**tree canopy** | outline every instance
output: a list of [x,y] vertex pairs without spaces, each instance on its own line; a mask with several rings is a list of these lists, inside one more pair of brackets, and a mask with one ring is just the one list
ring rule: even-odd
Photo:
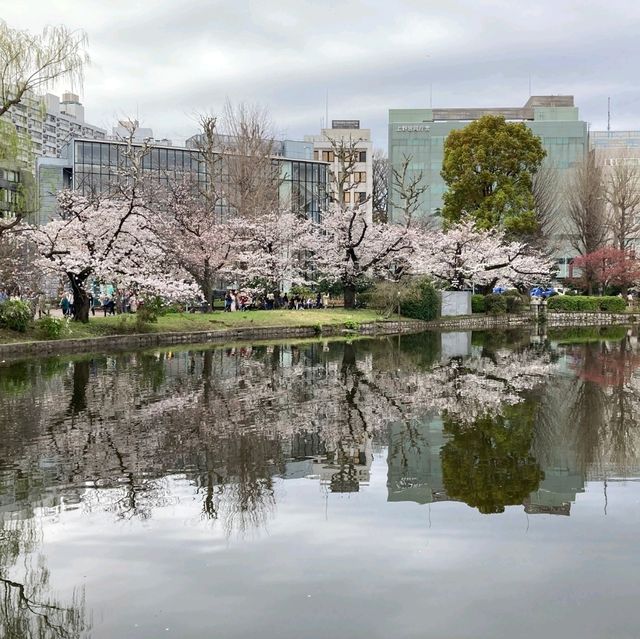
[[506,122],[503,116],[486,115],[462,129],[452,131],[445,141],[443,166],[441,174],[449,189],[444,195],[443,217],[446,224],[456,223],[466,218],[472,219],[479,229],[501,229],[512,235],[521,237],[535,232],[537,224],[533,191],[533,177],[546,155],[539,138],[523,123]]

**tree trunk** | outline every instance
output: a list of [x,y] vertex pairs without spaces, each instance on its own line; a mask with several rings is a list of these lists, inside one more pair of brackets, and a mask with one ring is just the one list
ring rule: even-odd
[[356,289],[355,284],[347,284],[344,288],[344,297],[343,295],[344,303],[344,308],[354,308],[355,306]]
[[87,278],[82,278],[72,273],[68,273],[68,277],[71,285],[74,299],[74,309],[73,320],[85,323],[89,323],[89,313],[90,309],[89,296],[84,287]]
[[204,298],[207,304],[207,312],[213,311],[214,297],[214,289],[210,281],[208,279],[203,282],[201,288]]
[[211,269],[209,259],[205,257],[204,266],[204,271],[202,285],[201,287],[205,301],[207,304],[207,312],[213,311],[214,297],[214,287],[212,282]]

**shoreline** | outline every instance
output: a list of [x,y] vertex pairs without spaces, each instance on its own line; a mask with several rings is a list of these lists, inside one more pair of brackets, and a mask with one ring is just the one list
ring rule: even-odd
[[357,328],[351,328],[345,323],[329,325],[323,325],[321,331],[313,326],[285,326],[241,327],[218,330],[202,331],[139,333],[69,339],[16,342],[0,344],[0,360],[10,357],[33,356],[44,356],[90,352],[129,350],[148,347],[193,344],[222,344],[241,341],[251,342],[276,339],[348,336],[363,336],[392,335],[421,332],[427,329],[427,322],[407,319],[405,320],[382,320],[375,322],[365,322],[358,324]]
[[[191,344],[223,344],[231,342],[248,342],[279,339],[348,336],[358,336],[397,335],[432,330],[439,331],[500,330],[533,327],[537,325],[536,318],[530,313],[491,316],[479,315],[441,318],[430,321],[405,319],[362,322],[355,327],[348,323],[341,323],[318,326],[289,325],[256,327],[252,326],[203,331],[199,330],[174,332],[132,333],[116,335],[50,340],[38,340],[19,342],[0,343],[0,360],[7,358],[60,355],[102,351],[110,352],[152,347]],[[544,325],[548,328],[634,325],[638,320],[635,315],[598,312],[553,312],[547,314]]]

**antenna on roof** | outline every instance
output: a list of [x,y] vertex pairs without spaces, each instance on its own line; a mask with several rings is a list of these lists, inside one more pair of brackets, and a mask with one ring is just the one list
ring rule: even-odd
[[327,87],[326,94],[325,115],[325,128],[329,129],[329,120],[328,116],[329,114],[329,91]]
[[611,113],[611,99],[609,96],[608,99],[607,120],[607,132],[610,133]]

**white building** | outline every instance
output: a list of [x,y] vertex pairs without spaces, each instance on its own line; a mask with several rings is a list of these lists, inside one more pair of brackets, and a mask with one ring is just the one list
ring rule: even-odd
[[36,157],[50,157],[59,158],[63,147],[74,137],[79,137],[102,140],[106,138],[106,130],[85,122],[84,108],[76,94],[68,92],[59,97],[49,93],[42,97],[31,93],[25,95],[21,102],[11,107],[2,117],[14,125],[18,134],[18,160],[34,171]]
[[116,141],[128,140],[133,129],[133,137],[132,142],[139,144],[146,142],[164,146],[172,146],[172,141],[165,138],[155,140],[152,128],[140,127],[138,120],[120,120],[118,125],[112,128],[112,133],[109,139]]
[[[333,120],[331,129],[322,129],[320,135],[310,135],[304,136],[304,141],[313,143],[315,160],[327,162],[331,164],[330,170],[336,175],[340,172],[339,162],[334,153],[334,144],[342,142],[353,145],[358,154],[358,159],[353,169],[350,188],[344,193],[344,203],[349,205],[365,202],[365,208],[368,219],[372,219],[373,205],[372,201],[373,187],[373,163],[372,159],[373,151],[373,146],[370,129],[360,129],[360,120]],[[335,191],[336,179],[331,179],[331,188]],[[332,193],[332,197],[336,198],[336,193]]]

